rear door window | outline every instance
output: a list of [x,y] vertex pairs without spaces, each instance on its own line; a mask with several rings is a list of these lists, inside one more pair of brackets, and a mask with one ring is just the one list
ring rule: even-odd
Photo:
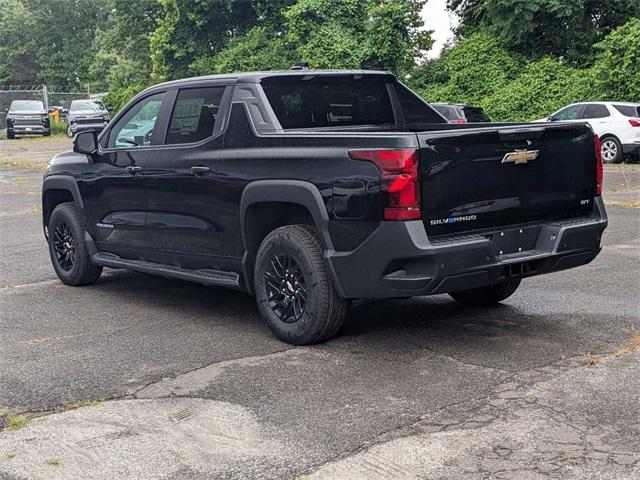
[[634,106],[636,105],[627,105],[613,104],[614,108],[619,111],[623,115],[629,117],[640,117],[640,105]]
[[311,75],[306,76],[276,77],[265,78],[262,82],[263,89],[272,108],[281,125],[285,129],[316,128],[329,127],[394,125],[395,119],[385,79],[349,76]]
[[179,144],[199,142],[213,135],[225,87],[206,87],[180,90],[177,96],[171,116],[165,144]]
[[601,104],[587,104],[584,109],[582,116],[582,118],[587,119],[591,119],[604,118],[610,116],[610,114],[606,106]]

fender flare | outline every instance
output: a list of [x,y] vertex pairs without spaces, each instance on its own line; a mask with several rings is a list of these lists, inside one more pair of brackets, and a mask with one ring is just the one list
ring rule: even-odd
[[74,177],[67,175],[52,175],[45,178],[43,181],[42,193],[44,199],[44,193],[48,190],[66,190],[71,193],[75,203],[79,209],[84,209],[84,205],[82,199],[77,183]]
[[309,211],[320,236],[320,240],[326,253],[335,251],[329,233],[329,218],[325,204],[318,188],[310,182],[297,180],[260,180],[249,183],[244,189],[241,200],[240,209],[241,234],[245,253],[248,248],[246,233],[246,213],[251,204],[267,202],[279,202],[299,204]]
[[47,239],[47,209],[44,202],[46,192],[50,190],[63,190],[69,192],[73,199],[74,203],[80,211],[84,212],[84,206],[80,192],[76,181],[74,177],[67,175],[51,175],[44,178],[42,189],[42,220],[45,237]]

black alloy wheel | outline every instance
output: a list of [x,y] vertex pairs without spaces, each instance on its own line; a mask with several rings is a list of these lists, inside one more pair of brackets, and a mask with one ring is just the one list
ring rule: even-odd
[[286,254],[274,254],[270,260],[270,264],[265,271],[264,279],[267,296],[268,304],[271,309],[278,319],[286,323],[293,323],[299,321],[302,317],[305,311],[307,302],[307,291],[306,282],[302,271],[294,258]]
[[64,222],[57,225],[53,233],[54,235],[53,244],[57,262],[62,269],[69,272],[74,266],[76,258],[76,243],[71,230],[67,223]]

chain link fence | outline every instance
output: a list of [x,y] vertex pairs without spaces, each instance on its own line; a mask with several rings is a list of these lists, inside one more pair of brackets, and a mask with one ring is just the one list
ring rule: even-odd
[[0,130],[6,129],[6,113],[12,101],[17,100],[39,100],[43,102],[46,108],[58,106],[68,109],[72,100],[93,98],[94,96],[87,92],[82,92],[70,91],[59,87],[43,85],[11,85],[7,86],[0,86]]

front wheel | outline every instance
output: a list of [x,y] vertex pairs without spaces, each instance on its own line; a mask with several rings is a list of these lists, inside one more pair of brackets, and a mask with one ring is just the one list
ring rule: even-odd
[[67,137],[72,138],[73,138],[74,134],[70,126],[68,126],[66,132]]
[[521,278],[511,278],[499,283],[488,286],[454,292],[448,294],[459,302],[471,306],[492,306],[511,296],[517,289],[521,282]]
[[58,204],[52,212],[48,226],[48,241],[51,260],[57,275],[63,283],[74,286],[85,285],[95,283],[102,273],[102,267],[96,265],[92,262],[84,241],[84,230],[83,221],[72,202]]
[[283,341],[296,345],[312,344],[323,341],[335,335],[343,324],[347,309],[348,302],[339,296],[328,273],[323,254],[322,246],[313,227],[305,225],[292,225],[276,229],[267,235],[258,250],[254,272],[254,287],[258,307],[261,314],[274,334]]

